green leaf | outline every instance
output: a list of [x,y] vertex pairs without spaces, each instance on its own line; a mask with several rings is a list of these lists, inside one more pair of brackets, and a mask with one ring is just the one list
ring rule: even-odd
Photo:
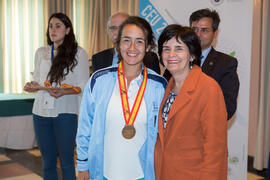
[[234,51],[229,54],[229,55],[233,57],[235,57],[236,52]]

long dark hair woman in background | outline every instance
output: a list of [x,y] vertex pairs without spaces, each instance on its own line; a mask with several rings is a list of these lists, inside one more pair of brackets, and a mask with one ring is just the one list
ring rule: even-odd
[[49,19],[47,31],[47,39],[48,45],[40,48],[36,51],[35,58],[35,64],[33,76],[33,81],[26,83],[24,90],[28,92],[37,92],[33,108],[33,116],[35,133],[38,145],[41,152],[43,165],[43,178],[46,180],[58,180],[56,166],[58,153],[60,158],[62,173],[62,178],[66,180],[72,179],[76,179],[74,161],[74,153],[75,139],[77,128],[77,117],[82,91],[89,77],[88,56],[85,50],[78,46],[75,37],[70,19],[64,13],[54,13]]

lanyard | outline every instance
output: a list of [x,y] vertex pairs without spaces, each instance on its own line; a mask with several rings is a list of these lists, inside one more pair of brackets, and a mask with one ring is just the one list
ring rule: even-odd
[[51,53],[51,63],[53,61],[54,57],[54,44],[52,44]]
[[118,69],[118,77],[120,92],[122,105],[124,118],[125,118],[126,125],[133,125],[134,123],[140,107],[143,97],[146,88],[147,80],[147,71],[144,65],[143,76],[143,80],[138,91],[137,96],[133,105],[132,110],[131,112],[130,110],[128,100],[127,92],[124,74],[123,62],[122,60],[119,64]]

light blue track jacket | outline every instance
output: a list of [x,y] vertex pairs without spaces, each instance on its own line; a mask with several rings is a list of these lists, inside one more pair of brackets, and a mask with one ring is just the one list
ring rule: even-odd
[[[77,171],[84,171],[89,170],[90,178],[92,180],[103,180],[104,154],[104,140],[106,117],[106,112],[117,78],[117,65],[115,65],[95,72],[91,77],[85,87],[80,108],[78,129],[76,138],[77,148]],[[147,111],[147,133],[146,140],[139,152],[139,156],[145,180],[155,180],[154,165],[154,149],[156,141],[158,129],[158,115],[159,109],[167,83],[165,79],[157,74],[153,71],[147,68],[148,75],[148,79],[144,95]],[[139,85],[141,84],[143,78],[141,78]]]

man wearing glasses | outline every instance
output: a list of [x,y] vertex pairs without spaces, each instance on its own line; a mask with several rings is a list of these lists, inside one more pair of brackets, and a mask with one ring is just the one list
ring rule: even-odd
[[216,51],[212,46],[213,40],[217,37],[220,20],[218,13],[214,10],[212,11],[208,9],[202,9],[192,13],[189,19],[190,27],[195,31],[201,42],[202,53],[201,60],[201,65],[202,71],[216,80],[219,84],[222,90],[225,100],[227,112],[227,118],[228,120],[232,117],[236,110],[237,104],[237,99],[239,88],[239,81],[237,73],[237,67],[238,63],[236,58],[230,56],[220,52]]
[[[114,46],[113,48],[110,48],[95,54],[92,57],[92,66],[93,72],[97,71],[98,70],[118,63],[118,54],[115,47],[119,29],[121,25],[129,16],[128,14],[120,12],[117,12],[110,17],[107,24],[107,31],[110,38]],[[147,52],[145,56],[144,62],[145,66],[153,70],[159,74],[160,74],[160,70],[158,58],[156,54],[152,52]]]

